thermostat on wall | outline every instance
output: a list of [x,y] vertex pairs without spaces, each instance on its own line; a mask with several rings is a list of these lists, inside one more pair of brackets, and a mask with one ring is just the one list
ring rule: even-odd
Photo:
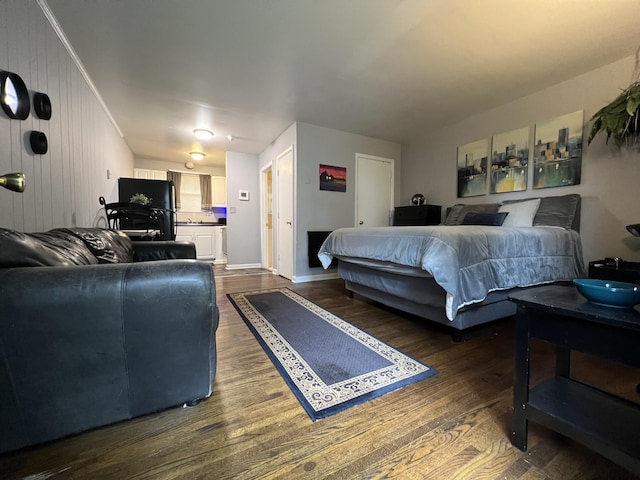
[[245,190],[239,190],[239,200],[244,201],[249,201],[249,191]]

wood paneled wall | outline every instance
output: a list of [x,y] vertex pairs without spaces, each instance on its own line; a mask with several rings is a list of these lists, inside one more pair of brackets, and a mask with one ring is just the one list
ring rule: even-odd
[[[25,121],[11,120],[0,110],[0,174],[12,172],[25,172],[27,187],[23,195],[0,188],[0,227],[26,231],[41,231],[60,226],[90,226],[102,224],[102,212],[97,198],[102,195],[109,201],[117,200],[117,177],[131,176],[133,171],[133,155],[72,57],[56,33],[36,0],[1,0],[0,5],[0,69],[19,74],[29,90],[31,99],[36,91],[45,93],[51,98],[53,117],[48,121],[38,119],[33,110]],[[50,147],[45,155],[35,155],[29,144],[29,133],[34,130],[45,132]]]

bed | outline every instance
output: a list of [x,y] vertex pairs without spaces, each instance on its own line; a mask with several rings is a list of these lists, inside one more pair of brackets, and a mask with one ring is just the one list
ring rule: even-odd
[[580,218],[580,196],[576,194],[565,195],[505,202],[500,204],[453,205],[442,225],[368,228],[341,228],[332,232],[321,246],[318,256],[324,268],[328,268],[334,259],[338,259],[338,273],[351,295],[358,294],[388,306],[452,327],[453,339],[460,342],[464,329],[515,314],[515,305],[506,298],[513,290],[536,285],[570,281],[584,275],[584,264],[579,230]]

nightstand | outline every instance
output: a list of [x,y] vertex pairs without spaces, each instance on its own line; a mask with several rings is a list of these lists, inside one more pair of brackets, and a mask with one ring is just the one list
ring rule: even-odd
[[397,207],[394,209],[393,224],[395,226],[417,226],[436,225],[440,224],[442,220],[441,215],[441,205],[422,205],[420,206],[407,206]]
[[604,260],[598,260],[589,262],[589,271],[588,273],[590,278],[616,281],[640,284],[640,263],[621,260],[616,261],[616,259],[605,258]]

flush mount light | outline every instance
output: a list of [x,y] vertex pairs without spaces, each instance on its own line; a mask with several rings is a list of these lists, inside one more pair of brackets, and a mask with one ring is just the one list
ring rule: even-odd
[[232,135],[227,135],[227,137],[226,138],[231,142],[235,140],[235,137]]
[[207,129],[201,128],[197,128],[193,130],[193,132],[197,138],[203,140],[211,138],[214,134],[213,132]]
[[203,159],[203,158],[207,155],[201,152],[190,152],[189,154],[193,160],[198,161]]

